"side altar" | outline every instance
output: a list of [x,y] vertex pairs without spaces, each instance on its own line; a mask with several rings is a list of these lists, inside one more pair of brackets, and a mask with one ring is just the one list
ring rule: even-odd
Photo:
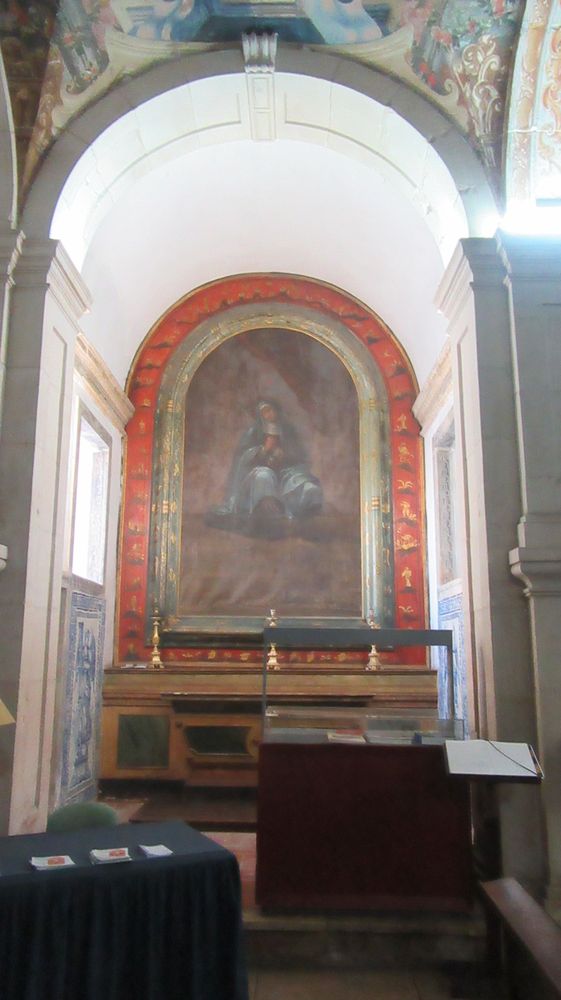
[[[264,635],[264,662],[234,663],[226,659],[185,664],[166,663],[162,666],[127,666],[109,668],[105,673],[103,690],[101,779],[174,780],[201,786],[256,786],[259,746],[262,737],[263,677],[266,672],[268,693],[277,705],[332,712],[384,712],[394,714],[406,710],[437,715],[437,672],[427,665],[387,664],[367,652],[374,637],[378,642],[383,633],[365,628],[352,636],[358,648],[353,658],[338,659],[337,648],[348,648],[349,644],[337,630],[314,630],[314,647],[326,650],[324,658],[309,664],[306,641],[298,650],[299,637],[289,653],[286,648],[271,660],[271,639],[282,635],[282,630],[266,629]],[[438,646],[441,633],[404,631],[409,640]],[[337,631],[322,645],[322,633]]]

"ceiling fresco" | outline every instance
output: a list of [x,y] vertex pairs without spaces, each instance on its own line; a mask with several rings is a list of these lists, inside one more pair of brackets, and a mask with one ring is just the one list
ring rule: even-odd
[[546,208],[561,205],[561,0],[530,0],[526,5],[524,20],[512,75],[512,91],[517,94],[517,100],[512,100],[507,124],[508,164],[505,180],[507,193],[512,204],[532,204]]
[[21,0],[9,0],[0,16],[0,34],[18,133],[24,185],[28,183],[41,157],[67,122],[124,76],[136,73],[155,62],[181,54],[240,43],[242,31],[277,32],[281,45],[299,44],[333,47],[340,53],[396,75],[437,102],[466,133],[496,180],[500,171],[504,114],[510,67],[524,5],[523,0],[391,0],[381,3],[358,0],[256,0],[251,4],[233,0],[73,0],[25,2]]

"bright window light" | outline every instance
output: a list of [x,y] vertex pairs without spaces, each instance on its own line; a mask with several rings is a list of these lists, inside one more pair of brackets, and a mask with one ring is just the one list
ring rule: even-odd
[[103,583],[107,510],[109,459],[109,445],[97,432],[83,414],[80,423],[76,483],[72,563],[73,574],[100,584]]
[[501,222],[501,228],[510,233],[533,236],[561,236],[561,199],[539,199],[535,201],[525,201],[511,202]]

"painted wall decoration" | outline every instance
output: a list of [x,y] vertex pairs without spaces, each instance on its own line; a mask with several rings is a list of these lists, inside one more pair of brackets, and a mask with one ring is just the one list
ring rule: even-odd
[[37,114],[45,76],[51,41],[55,27],[58,4],[57,0],[36,0],[32,4],[21,0],[11,0],[10,3],[0,5],[0,46],[7,76],[15,128],[18,165],[20,174],[23,170],[30,142],[36,124]]
[[[465,649],[463,595],[460,590],[445,595],[441,594],[438,601],[438,627],[453,631],[454,667],[453,685],[454,689],[454,718],[464,720],[467,735],[469,727],[466,656]],[[439,715],[443,718],[449,717],[450,699],[448,668],[446,650],[439,650],[437,655],[439,663],[438,692]]]
[[[25,26],[31,16],[42,19],[44,39],[53,36],[39,109],[25,173],[27,185],[41,157],[54,138],[77,113],[108,90],[118,80],[166,58],[232,43],[240,44],[242,31],[277,31],[282,44],[334,46],[339,52],[398,76],[435,99],[468,135],[493,173],[499,167],[503,119],[510,65],[522,10],[523,0],[390,0],[384,4],[360,0],[283,0],[273,5],[267,0],[248,3],[232,0],[60,0],[54,25],[49,2],[27,5],[20,0],[13,0],[7,13],[0,16],[0,32],[21,47]],[[17,59],[11,59],[11,76],[17,77]],[[16,113],[29,114],[25,107],[16,101]]]
[[466,130],[479,151],[492,177],[497,177],[502,165],[502,133],[511,58],[523,7],[517,0],[445,0],[444,3],[419,3],[412,5],[416,28],[410,56],[412,68],[434,94],[451,96],[458,110],[463,109],[467,115]]
[[509,200],[524,213],[529,209],[555,207],[561,195],[561,6],[557,0],[528,0],[520,33],[520,41],[513,72],[513,91],[519,95],[519,99],[511,103],[508,125],[508,148],[506,186]]
[[98,721],[100,717],[101,684],[103,671],[103,649],[105,625],[105,599],[78,592],[71,594],[68,657],[64,711],[64,728],[62,756],[61,796],[63,801],[81,797],[94,783],[96,771],[95,760]]
[[[331,599],[333,611],[360,618],[363,610],[357,580],[361,555],[357,540],[358,460],[356,450],[356,406],[340,361],[323,355],[325,348],[299,332],[276,331],[278,310],[312,310],[328,324],[343,326],[352,343],[356,339],[378,375],[386,432],[386,455],[360,455],[361,469],[386,468],[377,494],[361,500],[361,527],[368,517],[379,519],[380,557],[376,565],[385,592],[384,625],[425,628],[424,516],[422,447],[419,429],[410,409],[418,391],[407,359],[385,326],[360,304],[335,289],[304,278],[255,275],[226,279],[198,290],[174,307],[151,331],[139,353],[129,381],[129,394],[136,411],[128,426],[123,511],[117,661],[147,662],[150,654],[149,627],[155,593],[163,601],[164,629],[179,635],[178,619],[199,622],[198,613],[204,611],[215,636],[233,634],[228,614],[258,611],[256,626],[263,624],[263,602],[256,604],[259,576],[297,604],[307,601],[306,613],[324,615]],[[217,658],[245,663],[259,662],[259,651],[200,640],[164,646],[163,662],[206,662]],[[197,368],[199,376],[192,379],[186,368],[201,349],[200,331],[208,328],[211,337],[240,310],[272,313],[269,328],[260,322],[249,332],[226,338]],[[294,464],[249,484],[241,454],[254,447],[266,456],[278,449],[279,431],[287,450],[302,446]],[[312,596],[292,592],[295,578],[280,561],[306,549],[316,555],[315,574],[321,573],[321,610]],[[298,474],[310,497],[310,510],[288,518],[282,484]],[[246,559],[259,553],[262,564],[246,583],[247,562],[235,580],[241,551]],[[425,662],[412,653],[387,653],[388,662]],[[251,509],[252,488],[271,510]],[[331,579],[340,570],[349,586],[348,595]],[[309,653],[310,662],[330,660],[332,654]],[[326,390],[326,378],[331,382],[340,366],[333,392]],[[258,406],[268,401],[278,407],[264,410]],[[347,569],[336,562],[343,552]],[[169,615],[175,593],[180,599]],[[368,398],[359,404],[369,410]]]

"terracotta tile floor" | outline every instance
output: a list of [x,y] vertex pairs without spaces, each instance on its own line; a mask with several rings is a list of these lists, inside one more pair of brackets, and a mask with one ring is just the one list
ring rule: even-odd
[[235,855],[239,863],[242,888],[242,907],[244,912],[255,907],[255,891],[256,851],[255,847],[256,837],[255,833],[232,832],[207,832],[203,831],[205,835],[230,851]]

